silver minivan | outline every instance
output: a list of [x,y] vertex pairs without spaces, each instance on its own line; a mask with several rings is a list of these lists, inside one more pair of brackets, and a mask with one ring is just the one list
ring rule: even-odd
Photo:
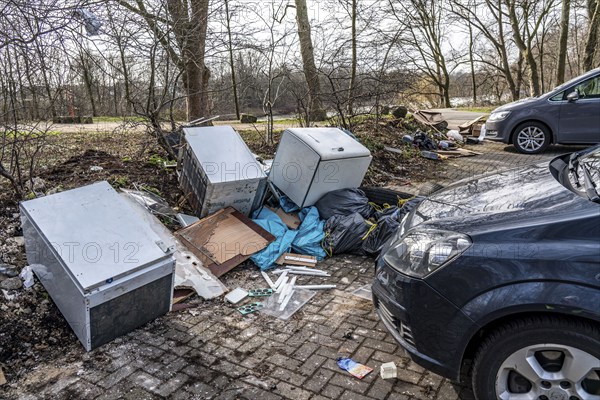
[[512,143],[519,152],[530,154],[541,153],[549,144],[591,144],[600,143],[600,67],[586,73],[563,84],[551,91],[538,97],[530,98],[510,103],[495,109],[489,117],[486,123],[486,138],[507,143]]

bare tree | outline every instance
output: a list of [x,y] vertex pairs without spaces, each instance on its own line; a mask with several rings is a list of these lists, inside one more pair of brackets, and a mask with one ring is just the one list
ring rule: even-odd
[[585,46],[584,53],[583,66],[584,70],[591,70],[594,66],[594,60],[598,45],[598,38],[600,30],[600,1],[596,0],[588,0],[587,4],[589,21],[588,30]]
[[321,88],[318,71],[316,67],[315,61],[313,44],[311,36],[311,31],[306,0],[295,0],[296,10],[297,27],[300,44],[300,48],[304,73],[308,87],[310,99],[309,110],[309,115],[312,120],[320,121],[326,118],[321,99]]
[[565,79],[565,75],[567,52],[569,29],[569,24],[571,5],[571,0],[563,0],[562,5],[561,24],[559,45],[558,54],[558,60],[556,78],[557,82],[555,83],[559,84],[563,83]]

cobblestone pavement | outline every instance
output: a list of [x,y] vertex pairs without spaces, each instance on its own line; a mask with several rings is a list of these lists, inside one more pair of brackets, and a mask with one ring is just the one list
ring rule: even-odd
[[[244,316],[220,300],[199,302],[197,307],[170,314],[87,354],[72,335],[72,342],[57,346],[55,357],[31,366],[25,374],[10,374],[10,366],[5,366],[10,382],[0,388],[0,398],[35,399],[39,398],[126,399],[303,399],[470,399],[469,391],[425,370],[409,360],[378,319],[370,301],[354,296],[353,291],[371,281],[373,274],[372,259],[343,255],[320,263],[319,267],[330,271],[332,275],[326,282],[338,284],[337,290],[320,292],[287,322],[260,313]],[[576,148],[555,147],[542,156],[522,156],[500,144],[488,143],[471,148],[485,153],[476,157],[448,160],[445,173],[440,180],[446,182],[480,173],[547,159]],[[265,285],[255,266],[243,266],[226,275],[224,282],[230,287],[259,288]],[[347,356],[376,369],[363,380],[358,380],[336,366],[337,356]],[[398,366],[398,379],[389,381],[380,379],[378,371],[380,364],[394,360]],[[313,278],[302,282],[316,282],[324,278]]]

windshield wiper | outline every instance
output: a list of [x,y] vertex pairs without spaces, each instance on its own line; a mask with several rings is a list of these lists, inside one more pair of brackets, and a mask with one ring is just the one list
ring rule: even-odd
[[600,203],[600,195],[595,184],[592,179],[591,174],[588,167],[584,162],[580,162],[580,157],[589,152],[586,151],[582,152],[573,153],[570,157],[568,167],[570,172],[574,175],[576,187],[581,189],[580,178],[577,168],[580,166],[583,172],[583,177],[584,189],[586,194],[590,201]]

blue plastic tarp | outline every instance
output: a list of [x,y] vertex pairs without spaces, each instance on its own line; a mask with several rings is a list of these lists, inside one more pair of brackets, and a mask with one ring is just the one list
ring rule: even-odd
[[283,254],[292,250],[300,254],[316,256],[319,261],[325,258],[326,254],[321,245],[324,235],[323,229],[324,221],[321,221],[316,207],[308,207],[299,212],[298,216],[302,222],[297,230],[291,230],[285,225],[277,214],[265,207],[254,213],[253,221],[276,237],[275,241],[261,251],[253,255],[250,259],[264,271],[274,266],[276,260]]
[[324,223],[326,222],[320,219],[318,211],[316,207],[311,206],[303,209],[298,215],[302,222],[298,229],[298,233],[292,244],[292,248],[296,253],[315,256],[319,261],[325,258],[326,254],[321,245],[321,243],[324,237]]

